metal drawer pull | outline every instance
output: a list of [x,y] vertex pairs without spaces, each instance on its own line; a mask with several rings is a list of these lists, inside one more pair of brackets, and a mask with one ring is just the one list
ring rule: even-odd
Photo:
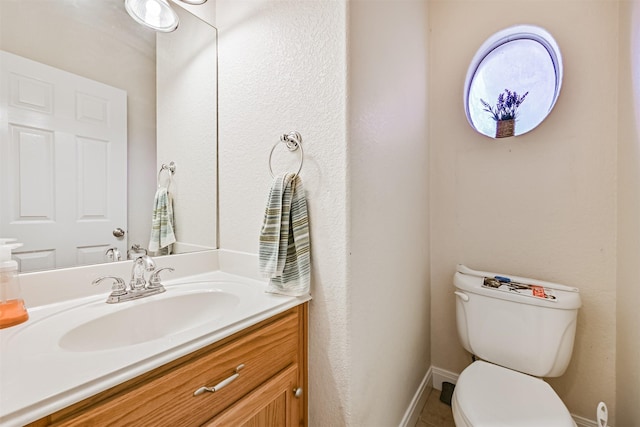
[[244,368],[245,364],[241,364],[236,367],[233,375],[223,380],[214,386],[212,387],[207,387],[203,386],[196,390],[193,395],[197,396],[205,392],[215,392],[220,390],[235,380],[239,377],[239,371]]

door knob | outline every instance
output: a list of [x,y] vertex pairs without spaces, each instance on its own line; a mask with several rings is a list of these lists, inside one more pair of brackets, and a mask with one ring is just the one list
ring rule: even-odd
[[125,233],[125,231],[121,228],[117,227],[119,228],[115,228],[112,233],[113,233],[113,236],[117,237],[115,238],[120,238],[124,237]]

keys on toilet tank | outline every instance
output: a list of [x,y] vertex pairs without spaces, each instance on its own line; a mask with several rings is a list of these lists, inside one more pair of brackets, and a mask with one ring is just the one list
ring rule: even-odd
[[553,290],[539,285],[516,282],[505,276],[495,276],[493,277],[484,277],[482,286],[485,288],[493,289],[505,292],[512,292],[531,297],[544,299],[551,301],[555,301],[556,297],[553,292]]

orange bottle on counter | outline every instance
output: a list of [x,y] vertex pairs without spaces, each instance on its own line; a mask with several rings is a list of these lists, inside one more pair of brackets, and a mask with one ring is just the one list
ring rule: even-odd
[[22,298],[19,279],[17,262],[11,259],[11,250],[23,245],[16,243],[10,243],[16,239],[0,239],[0,329],[10,327],[25,322],[29,317]]

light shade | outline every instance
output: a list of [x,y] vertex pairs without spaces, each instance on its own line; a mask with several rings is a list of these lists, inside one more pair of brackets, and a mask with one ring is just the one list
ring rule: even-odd
[[200,5],[206,2],[208,0],[180,0],[184,3],[185,3],[193,5]]
[[173,31],[178,27],[179,19],[177,15],[166,0],[125,0],[125,7],[130,16],[139,23],[160,32],[169,32]]

